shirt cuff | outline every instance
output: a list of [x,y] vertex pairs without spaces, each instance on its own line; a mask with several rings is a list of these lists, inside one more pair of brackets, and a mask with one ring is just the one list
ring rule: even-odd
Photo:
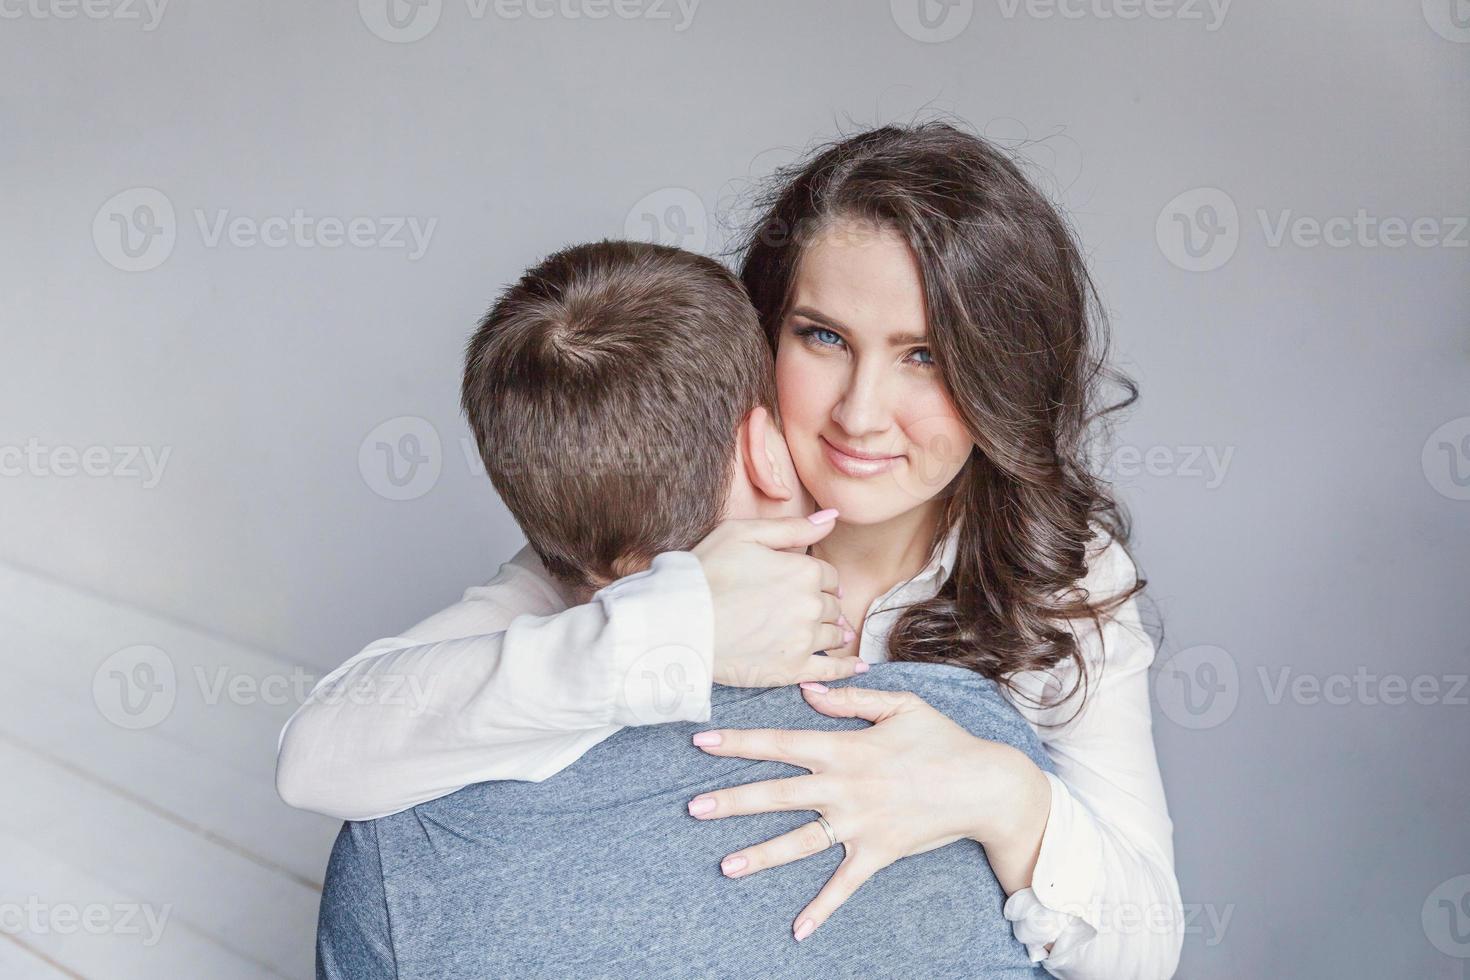
[[667,552],[656,557],[648,570],[618,580],[600,591],[592,598],[607,610],[612,656],[607,660],[614,697],[612,724],[631,726],[676,722],[701,722],[709,720],[713,661],[713,606],[708,584],[699,560],[690,552]]
[[1019,890],[1007,899],[1003,911],[1018,940],[1026,945],[1031,960],[1045,965],[1060,964],[1069,953],[1098,935],[1102,911],[1096,898],[1102,875],[1102,841],[1092,815],[1074,799],[1064,783],[1052,773],[1044,773],[1051,788],[1051,809],[1030,888]]

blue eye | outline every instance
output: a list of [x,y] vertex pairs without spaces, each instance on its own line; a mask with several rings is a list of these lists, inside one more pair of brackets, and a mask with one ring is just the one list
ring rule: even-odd
[[927,366],[931,366],[935,363],[931,352],[926,348],[919,348],[911,352],[911,356],[919,363]]
[[843,345],[843,340],[840,334],[827,328],[815,326],[798,327],[795,332],[797,336],[809,343],[821,347],[837,347]]

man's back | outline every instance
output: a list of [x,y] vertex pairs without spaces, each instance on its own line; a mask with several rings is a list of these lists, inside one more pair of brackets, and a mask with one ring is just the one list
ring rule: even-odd
[[[798,945],[791,937],[791,918],[814,896],[842,858],[842,848],[742,879],[726,879],[718,869],[723,856],[810,821],[811,812],[776,813],[701,822],[686,815],[686,803],[700,792],[802,772],[782,764],[707,756],[689,743],[696,729],[762,727],[843,730],[865,727],[866,722],[829,718],[813,711],[793,688],[757,690],[715,687],[712,721],[704,725],[674,724],[625,729],[594,748],[571,767],[541,783],[486,782],[382,820],[345,825],[334,850],[323,900],[318,945],[321,977],[363,977],[926,976],[1006,977],[1041,976],[1001,915],[1004,896],[978,844],[967,840],[898,862],[871,879],[812,938]],[[1044,768],[1051,768],[1031,729],[989,682],[965,669],[888,663],[849,683],[866,688],[913,691],[977,736],[1017,746]]]

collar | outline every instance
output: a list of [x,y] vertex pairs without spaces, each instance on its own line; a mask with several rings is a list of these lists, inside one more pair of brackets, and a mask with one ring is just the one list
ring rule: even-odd
[[924,567],[911,578],[894,586],[884,597],[891,596],[900,590],[919,585],[936,592],[949,577],[955,566],[959,544],[959,530],[957,524],[946,536],[937,553]]

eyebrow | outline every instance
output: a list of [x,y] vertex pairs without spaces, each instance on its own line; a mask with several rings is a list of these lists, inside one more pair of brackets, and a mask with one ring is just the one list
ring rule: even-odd
[[[799,306],[791,309],[791,315],[798,316],[814,321],[826,328],[841,332],[847,330],[841,323],[813,308],[806,306]],[[903,346],[928,343],[927,335],[908,333],[896,333],[889,335],[887,339],[890,346]]]

